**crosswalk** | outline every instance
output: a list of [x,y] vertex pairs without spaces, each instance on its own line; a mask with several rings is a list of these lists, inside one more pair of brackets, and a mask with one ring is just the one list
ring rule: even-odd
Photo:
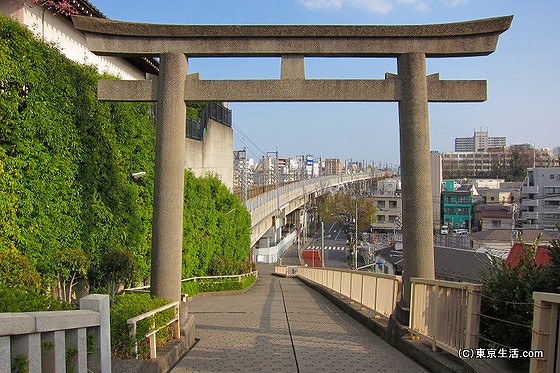
[[[346,250],[346,247],[344,246],[325,246],[324,250],[342,251]],[[308,247],[309,250],[321,250],[321,247],[319,246]]]

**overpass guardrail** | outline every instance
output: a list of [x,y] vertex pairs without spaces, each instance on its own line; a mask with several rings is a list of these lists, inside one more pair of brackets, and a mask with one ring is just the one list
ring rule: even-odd
[[396,307],[397,303],[401,296],[402,281],[401,276],[369,273],[365,272],[345,270],[340,270],[324,268],[314,268],[298,266],[275,266],[275,273],[281,275],[288,277],[300,277],[312,281],[349,298],[357,303],[369,308],[381,315],[388,317],[392,314]]
[[478,349],[479,337],[480,312],[482,285],[476,284],[417,278],[411,278],[411,294],[409,327],[411,334],[426,340],[432,344],[432,349],[440,348],[458,357],[460,349]]

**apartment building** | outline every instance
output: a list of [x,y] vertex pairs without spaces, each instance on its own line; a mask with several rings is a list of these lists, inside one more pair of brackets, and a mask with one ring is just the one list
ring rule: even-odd
[[527,169],[527,176],[521,188],[521,220],[523,228],[540,229],[553,230],[560,222],[560,167],[536,167]]
[[473,137],[465,137],[455,138],[455,152],[481,152],[488,151],[489,148],[506,147],[507,143],[507,137],[489,137],[487,131],[475,131]]

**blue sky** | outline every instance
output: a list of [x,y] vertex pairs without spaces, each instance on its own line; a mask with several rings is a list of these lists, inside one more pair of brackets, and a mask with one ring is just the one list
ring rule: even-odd
[[[419,24],[456,22],[514,14],[513,26],[500,37],[496,52],[486,57],[439,59],[428,59],[428,73],[440,73],[440,79],[484,79],[488,81],[488,100],[483,103],[445,103],[430,104],[431,150],[453,151],[455,137],[471,137],[475,129],[488,130],[491,136],[507,136],[509,144],[530,143],[540,148],[560,146],[560,100],[557,93],[560,86],[560,2],[553,0],[229,0],[164,0],[157,2],[145,0],[91,0],[106,16],[113,19],[139,22],[181,24]],[[333,157],[399,164],[398,116],[396,103],[232,103],[235,133],[235,148],[248,147],[251,157],[260,158],[263,152],[278,150],[281,156],[312,154],[318,157]],[[277,58],[251,59],[194,59],[189,62],[189,73],[199,72],[202,79],[262,79],[279,78],[280,62]],[[306,59],[306,77],[311,78],[383,78],[385,72],[396,73],[396,59]]]

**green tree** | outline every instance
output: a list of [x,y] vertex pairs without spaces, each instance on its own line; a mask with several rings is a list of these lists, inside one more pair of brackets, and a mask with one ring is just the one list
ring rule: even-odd
[[112,303],[119,287],[132,280],[135,273],[136,265],[133,257],[130,252],[122,250],[113,250],[106,253],[102,256],[101,262],[105,279],[107,283],[107,287]]
[[56,263],[55,268],[58,293],[58,298],[70,303],[72,300],[73,289],[78,279],[84,277],[87,273],[90,263],[88,256],[83,251],[81,248],[62,248],[56,255],[56,259],[51,260]]
[[537,265],[536,254],[539,243],[539,237],[533,243],[526,243],[521,239],[523,250],[519,256],[519,263],[515,266],[507,264],[501,260],[495,260],[492,269],[481,280],[483,287],[481,311],[481,323],[480,327],[481,345],[488,347],[500,348],[506,346],[523,350],[530,350],[531,344],[531,328],[533,316],[533,292],[537,291],[546,292],[558,292],[560,284],[560,245],[558,241],[553,241],[552,246],[547,249],[553,262],[546,265]]
[[364,232],[375,222],[377,209],[373,200],[360,196],[356,198],[346,193],[340,191],[334,194],[328,194],[320,198],[318,201],[319,216],[322,221],[329,222],[336,222],[344,228],[346,232],[352,227],[356,218],[357,211],[357,226],[358,232]]

